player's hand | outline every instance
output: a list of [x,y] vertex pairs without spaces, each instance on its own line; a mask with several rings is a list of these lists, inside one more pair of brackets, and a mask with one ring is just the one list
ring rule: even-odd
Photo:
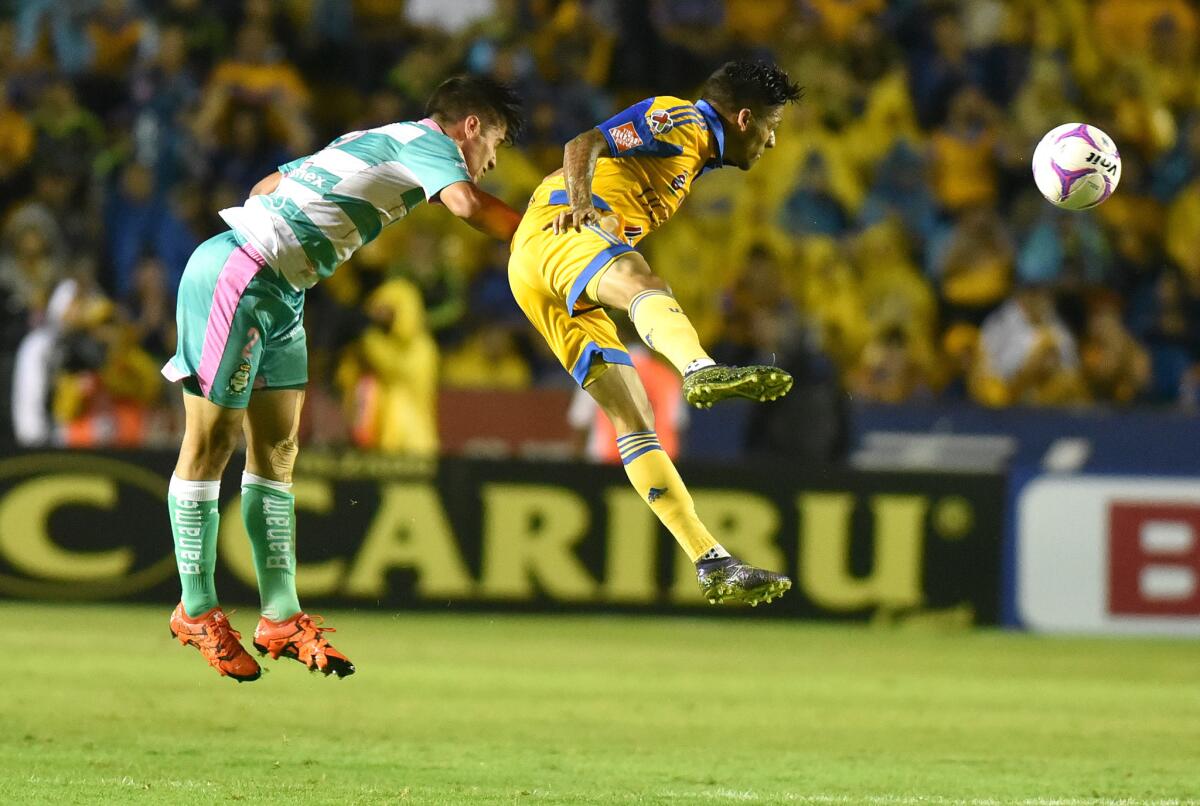
[[551,222],[544,226],[542,230],[554,228],[552,232],[556,235],[571,229],[579,233],[584,225],[599,223],[599,212],[589,203],[587,206],[560,211]]

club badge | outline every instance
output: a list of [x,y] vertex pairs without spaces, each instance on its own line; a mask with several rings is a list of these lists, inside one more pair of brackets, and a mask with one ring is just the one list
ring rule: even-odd
[[662,135],[668,133],[674,127],[669,112],[664,109],[650,111],[646,117],[647,123],[651,131],[656,135]]
[[234,373],[230,377],[228,385],[228,391],[232,394],[242,394],[248,389],[250,381],[250,374],[252,367],[248,362],[242,362]]

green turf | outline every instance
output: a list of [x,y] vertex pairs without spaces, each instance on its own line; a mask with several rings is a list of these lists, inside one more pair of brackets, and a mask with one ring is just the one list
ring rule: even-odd
[[[239,685],[220,677],[167,635],[168,608],[0,605],[9,669],[0,706],[0,803],[333,803],[785,803],[872,804],[1184,802],[1200,795],[1200,645],[1189,641],[1060,639],[994,632],[948,633],[899,628],[852,628],[747,620],[329,613],[337,644],[358,663],[359,675],[344,681],[314,677],[293,661],[272,662],[261,681]],[[249,637],[255,613],[242,609],[232,620]]]

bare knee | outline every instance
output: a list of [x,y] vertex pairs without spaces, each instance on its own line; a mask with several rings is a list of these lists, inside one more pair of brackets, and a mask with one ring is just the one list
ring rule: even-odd
[[585,388],[609,418],[619,435],[640,431],[654,431],[654,414],[644,387],[636,370],[631,365],[611,364]]
[[207,427],[186,430],[184,437],[176,472],[181,478],[193,480],[208,480],[219,479],[238,444],[241,433],[238,425],[219,421]]
[[618,434],[626,434],[637,431],[654,431],[654,410],[641,386],[627,386],[614,392],[609,392],[604,395],[594,395]]
[[612,307],[627,311],[632,301],[637,295],[649,290],[670,291],[669,284],[654,273],[644,258],[635,251],[618,257],[600,279],[597,290],[598,302],[608,307]]
[[251,446],[247,464],[248,472],[283,483],[291,483],[295,464],[299,451],[299,443],[295,436],[288,436],[283,438]]
[[644,410],[639,407],[632,407],[627,411],[619,414],[615,412],[606,410],[606,413],[609,417],[618,435],[628,434],[634,432],[651,432],[655,430],[655,422],[653,413],[648,407]]

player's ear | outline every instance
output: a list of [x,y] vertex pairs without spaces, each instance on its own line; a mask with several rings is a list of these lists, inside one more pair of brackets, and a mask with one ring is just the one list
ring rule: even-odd
[[471,114],[466,117],[464,121],[464,132],[467,137],[472,138],[476,138],[480,136],[482,128],[482,122],[477,115]]
[[753,115],[752,111],[748,108],[742,108],[737,114],[735,121],[737,124],[740,131],[746,131],[749,129]]

